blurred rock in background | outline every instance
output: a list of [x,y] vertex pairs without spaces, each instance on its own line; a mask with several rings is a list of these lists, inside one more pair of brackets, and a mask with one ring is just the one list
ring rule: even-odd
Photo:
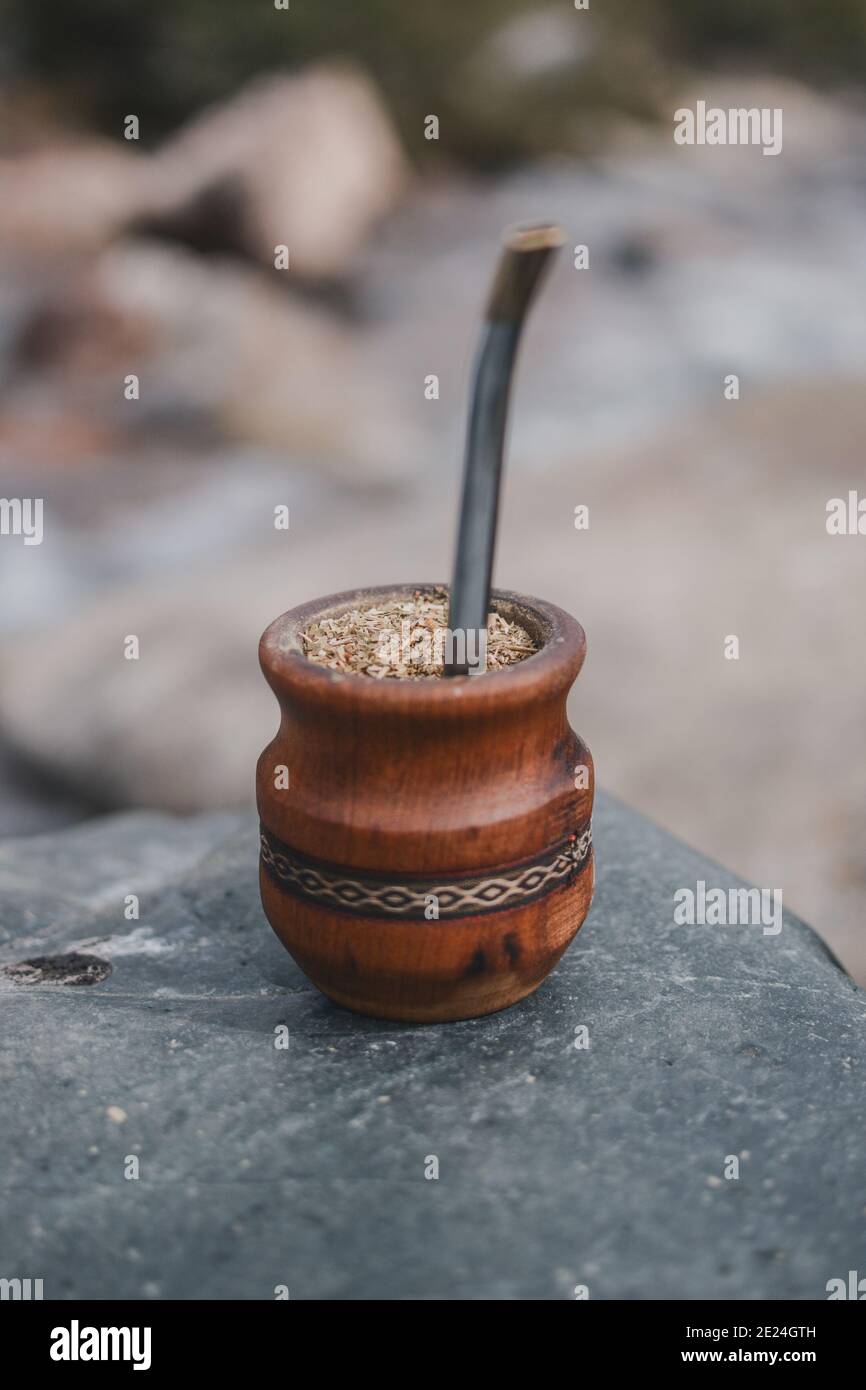
[[48,255],[100,247],[112,237],[138,228],[191,245],[196,251],[234,253],[273,270],[277,246],[290,246],[293,276],[327,281],[349,276],[366,235],[396,205],[409,174],[396,135],[370,81],[346,64],[256,82],[217,109],[206,111],[152,154],[137,153],[137,141],[67,140],[24,157],[14,153],[0,162],[0,237],[5,248]]
[[[825,502],[860,484],[866,413],[864,107],[849,77],[866,46],[859,8],[834,3],[834,22],[803,4],[726,7],[713,24],[676,0],[582,12],[546,4],[370,6],[267,13],[193,0],[115,15],[100,0],[70,5],[67,51],[43,15],[6,0],[0,222],[0,494],[45,498],[44,544],[1,538],[0,832],[19,835],[115,807],[209,809],[250,802],[255,758],[275,727],[276,707],[256,667],[257,636],[275,614],[312,596],[366,583],[446,578],[451,558],[468,377],[480,313],[502,228],[510,222],[556,217],[591,255],[584,272],[564,253],[528,330],[517,387],[496,581],[562,603],[587,626],[590,653],[571,708],[608,788],[759,884],[776,886],[866,980],[862,931],[866,818],[858,759],[866,666],[859,641],[866,541],[826,535]],[[712,104],[784,107],[784,154],[674,146],[672,111],[700,97]],[[140,114],[142,142],[122,140],[123,117]],[[740,635],[740,662],[722,658],[726,634]],[[440,141],[423,141],[424,117],[440,115]],[[123,660],[123,638],[137,634],[141,660]],[[590,506],[590,530],[574,530],[574,507]],[[723,399],[727,374],[740,376],[740,400]],[[290,270],[274,270],[276,245],[290,247]],[[274,530],[277,505],[290,507],[290,530]],[[440,395],[425,399],[425,380],[435,373]]]

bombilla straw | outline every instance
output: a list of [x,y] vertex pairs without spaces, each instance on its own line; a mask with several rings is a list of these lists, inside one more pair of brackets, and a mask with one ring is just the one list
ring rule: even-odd
[[[561,228],[551,224],[517,228],[506,236],[485,316],[483,331],[476,359],[468,425],[457,546],[451,586],[448,624],[452,637],[444,672],[446,678],[468,674],[467,650],[470,634],[486,638],[503,455],[512,372],[522,326],[550,256],[565,241]],[[463,634],[462,651],[457,650],[453,634]]]

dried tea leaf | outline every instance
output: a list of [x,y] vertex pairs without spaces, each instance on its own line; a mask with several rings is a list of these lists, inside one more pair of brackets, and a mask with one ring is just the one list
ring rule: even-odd
[[[448,595],[443,588],[428,592],[415,591],[411,599],[379,600],[337,616],[313,621],[302,633],[304,653],[309,660],[339,671],[366,675],[376,679],[404,679],[441,678],[444,674],[444,645],[448,622]],[[489,615],[486,666],[489,672],[525,659],[539,649],[537,643],[524,628],[494,611]]]

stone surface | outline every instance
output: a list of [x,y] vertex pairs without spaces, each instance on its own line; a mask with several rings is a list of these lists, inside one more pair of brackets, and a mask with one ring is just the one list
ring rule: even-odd
[[[4,1025],[1,1048],[2,1277],[42,1277],[50,1298],[271,1298],[282,1283],[295,1299],[569,1299],[585,1283],[592,1298],[824,1298],[826,1281],[862,1266],[866,1221],[862,1119],[866,1103],[866,999],[809,929],[789,915],[775,937],[755,927],[673,926],[673,893],[698,881],[728,889],[738,880],[604,796],[597,808],[598,891],[588,924],[536,996],[493,1018],[442,1027],[402,1027],[353,1016],[318,995],[271,935],[258,905],[255,825],[249,816],[224,814],[185,821],[137,813],[0,846],[0,966],[70,953],[111,963],[112,973],[95,985],[66,983],[58,965],[47,972],[56,983],[0,981]],[[140,920],[123,919],[127,893],[140,895]],[[727,1155],[740,1158],[739,1180],[723,1178]],[[289,1027],[289,1050],[273,1046],[279,1024]],[[129,1155],[140,1161],[138,1181],[122,1176]],[[439,1159],[439,1181],[423,1177],[429,1155]],[[573,1047],[579,1025],[589,1029],[589,1049]]]

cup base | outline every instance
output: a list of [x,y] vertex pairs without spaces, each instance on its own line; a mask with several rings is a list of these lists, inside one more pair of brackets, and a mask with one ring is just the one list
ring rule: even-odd
[[354,1013],[379,1020],[428,1025],[462,1021],[494,1014],[515,1006],[536,992],[545,981],[541,980],[512,994],[502,1001],[470,1004],[467,1000],[465,1013],[450,1006],[390,1006],[341,995],[334,991],[317,986],[322,994],[336,1004]]

